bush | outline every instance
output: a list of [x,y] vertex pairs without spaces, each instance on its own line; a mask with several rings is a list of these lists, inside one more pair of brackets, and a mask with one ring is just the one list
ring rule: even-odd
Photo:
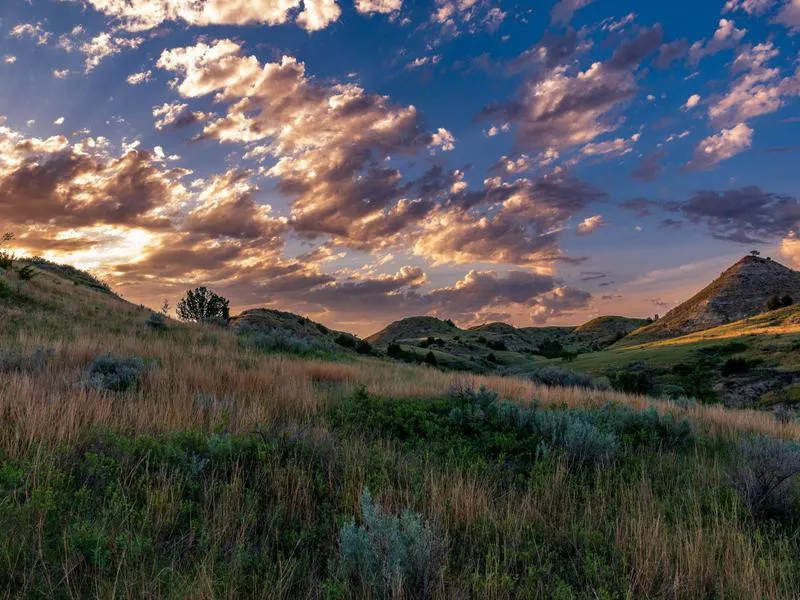
[[722,375],[726,377],[738,374],[744,374],[750,371],[750,364],[746,359],[738,357],[733,357],[726,360],[721,369]]
[[540,343],[538,348],[534,353],[549,358],[557,358],[561,356],[564,350],[563,346],[559,341],[547,339]]
[[380,597],[430,598],[440,573],[444,555],[444,549],[432,527],[420,514],[405,510],[398,516],[384,513],[380,507],[375,506],[369,491],[365,488],[360,499],[361,517],[364,525],[357,525],[354,518],[339,530],[339,576],[358,583]]
[[437,366],[438,362],[435,355],[432,351],[430,351],[426,354],[425,359],[425,363],[432,366]]
[[335,337],[335,343],[343,347],[348,348],[356,348],[357,344],[356,338],[347,334],[341,333]]
[[148,317],[145,323],[146,327],[147,327],[155,331],[163,331],[168,329],[167,321],[164,315],[160,313],[151,312]]
[[7,298],[13,296],[13,291],[9,284],[4,280],[0,278],[0,298]]
[[492,352],[487,356],[486,360],[492,363],[498,364],[498,360],[495,354]]
[[16,270],[18,276],[20,280],[25,281],[30,281],[36,276],[37,272],[32,266],[28,265],[24,265]]
[[32,373],[38,372],[42,370],[47,362],[54,356],[54,350],[50,348],[37,347],[31,355],[26,355],[9,348],[0,348],[0,373],[11,373],[15,372]]
[[549,365],[541,368],[530,375],[531,379],[540,384],[552,387],[579,387],[590,388],[594,387],[591,376],[584,374],[575,372],[553,365]]
[[[6,251],[0,250],[0,270],[9,270],[12,268],[14,260],[14,255]],[[13,234],[9,233],[4,234],[0,235],[0,244],[13,240]]]
[[366,355],[372,354],[373,349],[371,344],[367,341],[362,339],[363,340],[359,340],[356,346],[356,353]]
[[96,390],[118,392],[132,391],[138,388],[144,374],[147,370],[147,366],[141,358],[135,357],[119,357],[112,355],[102,355],[95,358],[85,371],[85,382],[87,386]]
[[757,435],[740,443],[738,456],[731,470],[730,476],[731,484],[740,494],[746,506],[757,516],[778,515],[786,512],[789,504],[789,492],[792,482],[800,472],[800,444],[759,435]]
[[323,334],[326,335],[329,333],[329,329],[321,323],[317,323],[316,326],[319,331]]
[[333,349],[327,345],[309,338],[296,335],[287,331],[275,329],[264,330],[262,329],[240,328],[237,332],[244,344],[264,353],[281,352],[300,354],[305,354],[315,351],[323,351]]
[[393,358],[400,358],[403,356],[404,352],[399,344],[393,342],[388,345],[387,350],[387,355]]
[[607,375],[613,388],[626,393],[646,395],[653,391],[653,372],[642,362],[636,361],[629,364],[626,368],[620,369],[615,369],[608,372]]
[[771,311],[790,306],[793,304],[793,298],[787,294],[782,296],[776,295],[771,296],[767,301],[766,306],[767,310]]
[[202,286],[192,290],[188,290],[185,297],[178,302],[177,307],[177,313],[180,319],[185,321],[200,322],[215,322],[224,321],[226,324],[229,319],[229,301],[223,297],[208,289]]
[[501,351],[506,351],[507,347],[504,340],[491,340],[487,342],[486,346],[492,350]]

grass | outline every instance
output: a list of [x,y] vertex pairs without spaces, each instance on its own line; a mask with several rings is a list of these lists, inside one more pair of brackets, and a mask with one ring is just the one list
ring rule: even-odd
[[[0,300],[0,345],[30,357],[40,348],[50,349],[35,366],[0,374],[0,586],[7,598],[243,598],[377,598],[375,591],[336,567],[340,559],[339,532],[352,518],[361,523],[360,497],[368,488],[383,513],[395,516],[410,510],[428,523],[445,550],[429,595],[435,598],[795,598],[800,592],[798,520],[760,520],[748,511],[727,481],[738,443],[752,432],[800,440],[800,424],[779,422],[766,412],[689,404],[684,406],[615,392],[538,386],[522,378],[459,374],[368,357],[340,361],[265,353],[240,342],[231,330],[170,322],[163,332],[145,326],[149,311],[46,271],[25,283],[3,274],[13,294]],[[572,461],[560,438],[522,430],[481,405],[482,417],[451,391],[483,387],[517,406],[585,419],[616,439],[619,449],[610,461],[595,465]],[[100,355],[141,358],[148,366],[135,386],[118,392],[81,385],[88,366]],[[679,445],[663,443],[654,421],[635,417],[633,430],[613,427],[603,410],[631,411],[634,416],[651,409],[691,423],[692,437]],[[388,591],[390,598],[416,597],[414,589]]]

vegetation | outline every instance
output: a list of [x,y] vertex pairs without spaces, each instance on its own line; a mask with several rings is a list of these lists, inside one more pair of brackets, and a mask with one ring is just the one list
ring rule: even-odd
[[787,294],[782,296],[774,295],[767,300],[766,307],[767,310],[771,311],[790,306],[793,304],[793,298]]
[[202,286],[192,290],[187,290],[185,297],[177,303],[177,314],[181,320],[200,323],[221,321],[227,323],[230,317],[229,310],[229,300]]
[[[648,398],[593,386],[544,386],[530,378],[458,374],[350,352],[350,360],[336,362],[253,344],[247,331],[176,322],[158,334],[143,325],[151,313],[91,286],[74,284],[61,272],[42,270],[16,297],[0,300],[0,525],[0,588],[11,598],[154,597],[183,598],[748,598],[789,599],[800,594],[800,517],[794,466],[800,423],[778,421],[771,413]],[[721,364],[733,355],[727,350],[708,356]],[[13,281],[17,274],[5,272],[0,281]]]

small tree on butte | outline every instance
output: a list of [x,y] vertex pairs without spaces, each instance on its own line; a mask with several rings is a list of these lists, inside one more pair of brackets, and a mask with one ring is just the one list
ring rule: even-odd
[[179,301],[176,308],[179,318],[184,321],[203,322],[217,320],[223,320],[227,321],[229,318],[229,301],[223,297],[208,289],[202,286],[192,290],[188,290],[185,297]]

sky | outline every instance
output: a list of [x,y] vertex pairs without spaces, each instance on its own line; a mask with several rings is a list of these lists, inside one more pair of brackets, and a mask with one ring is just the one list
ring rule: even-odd
[[599,315],[649,316],[666,313],[752,249],[800,267],[800,54],[800,0],[718,0],[661,2],[582,0],[492,2],[473,0],[5,0],[0,9],[0,230],[15,233],[14,251],[88,269],[128,299],[158,309],[166,298],[173,306],[187,288],[204,285],[229,298],[233,311],[260,306],[288,310],[364,336],[405,315],[429,314],[452,319],[462,326],[501,320],[520,326],[579,324]]

